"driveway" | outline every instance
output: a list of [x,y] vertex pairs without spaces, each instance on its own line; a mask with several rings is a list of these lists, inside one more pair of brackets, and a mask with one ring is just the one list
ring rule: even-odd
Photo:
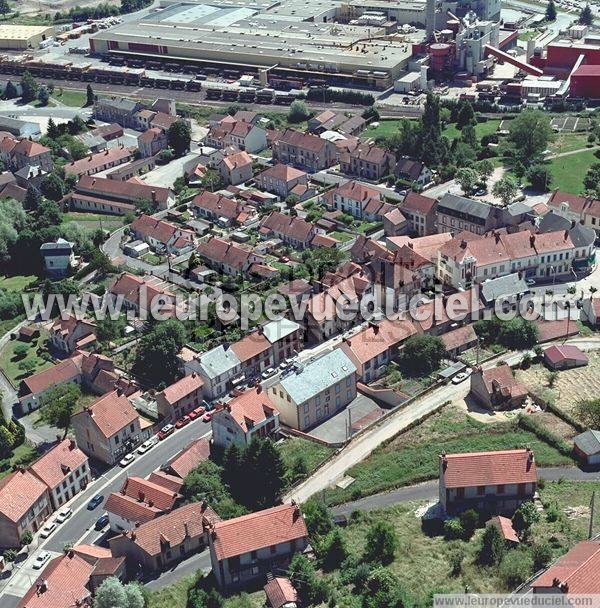
[[382,410],[373,400],[363,394],[358,394],[356,398],[345,408],[341,411],[318,426],[312,429],[308,434],[328,443],[337,444],[345,442],[349,436],[349,426],[353,429],[353,433],[368,421],[364,418],[370,419],[369,422],[380,417]]
[[171,188],[177,178],[183,176],[184,170],[184,165],[191,160],[198,156],[197,152],[190,152],[186,155],[175,159],[164,165],[157,165],[156,168],[141,176],[141,179],[148,184],[160,187]]
[[160,573],[156,577],[151,580],[143,579],[142,581],[149,590],[153,591],[157,591],[174,583],[184,577],[195,574],[199,569],[206,573],[211,571],[212,568],[209,549],[199,553],[195,554],[180,562],[167,571]]

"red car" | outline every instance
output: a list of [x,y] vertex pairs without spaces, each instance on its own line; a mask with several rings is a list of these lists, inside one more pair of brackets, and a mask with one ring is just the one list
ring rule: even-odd
[[198,406],[200,407],[195,408],[192,413],[194,413],[196,417],[200,417],[201,416],[205,413],[205,408],[202,406]]
[[176,421],[175,426],[178,429],[183,427],[190,423],[191,421],[190,417],[186,415],[187,416],[184,416],[180,419]]
[[202,420],[204,422],[209,422],[212,420],[212,416],[211,412],[207,412],[203,415]]
[[197,410],[193,410],[189,412],[187,416],[188,416],[190,420],[194,420],[199,417],[200,414],[195,411]]
[[159,439],[162,440],[164,439],[175,431],[175,427],[171,424],[168,424],[160,430],[158,434]]

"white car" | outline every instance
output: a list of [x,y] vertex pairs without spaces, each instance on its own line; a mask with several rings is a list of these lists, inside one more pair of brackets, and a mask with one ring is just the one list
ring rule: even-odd
[[470,370],[467,371],[458,373],[452,379],[452,383],[454,384],[458,384],[462,382],[468,378],[471,374]]
[[71,508],[67,507],[66,507],[61,510],[58,513],[55,519],[55,520],[58,524],[62,524],[63,523],[69,518],[70,518],[73,513]]
[[158,443],[158,438],[155,434],[154,436],[144,442],[138,447],[137,452],[140,455],[145,453],[146,452]]
[[33,563],[33,568],[36,569],[40,569],[51,557],[51,556],[50,552],[46,551],[42,551],[35,559]]
[[135,458],[135,454],[131,453],[125,456],[119,463],[121,467],[125,467],[132,463],[133,462]]
[[53,521],[52,521],[43,526],[40,533],[40,537],[45,539],[49,537],[54,531],[57,527],[57,523]]

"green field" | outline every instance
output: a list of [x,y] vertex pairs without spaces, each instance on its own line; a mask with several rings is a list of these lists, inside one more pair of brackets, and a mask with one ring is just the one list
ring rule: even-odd
[[557,135],[555,141],[551,144],[550,148],[552,152],[557,154],[579,150],[583,150],[587,147],[588,143],[587,141],[588,133],[566,133]]
[[591,165],[600,161],[590,149],[579,153],[550,160],[549,164],[554,178],[553,183],[553,187],[572,194],[580,194],[584,188],[583,181],[586,174]]
[[26,465],[34,461],[38,456],[37,452],[33,447],[26,443],[23,443],[15,448],[10,457],[1,462],[10,465],[3,470],[0,469],[0,479],[1,479],[10,473],[15,465]]
[[[45,342],[47,337],[43,333],[37,340],[30,343],[22,342],[18,340],[10,340],[0,352],[0,368],[16,387],[23,378],[49,367],[53,364],[39,356],[45,348]],[[19,366],[21,362],[26,360],[33,362],[34,366],[31,371],[23,371]],[[26,345],[28,349],[25,355],[20,357],[15,354],[15,350],[18,345]]]
[[389,137],[396,133],[402,120],[380,120],[377,127],[368,126],[361,135],[361,139],[375,139],[379,137]]
[[[484,122],[477,123],[475,130],[478,139],[481,139],[482,137],[496,133],[500,124],[500,120],[494,119]],[[457,128],[455,124],[448,124],[442,132],[442,135],[451,140],[458,138],[461,134],[461,131]]]
[[76,108],[84,107],[87,101],[87,93],[83,91],[67,90],[61,89],[60,87],[56,87],[51,97],[54,100],[64,105],[71,107],[78,107]]
[[306,464],[308,471],[312,471],[322,462],[331,455],[334,450],[331,448],[303,438],[292,437],[284,440],[279,446],[280,452],[286,467],[291,467],[297,458],[302,458]]
[[521,448],[528,445],[533,448],[539,466],[558,466],[572,464],[572,460],[560,454],[556,449],[541,441],[532,433],[522,430],[513,421],[490,424],[479,422],[456,408],[447,407],[418,426],[397,436],[390,442],[378,448],[365,460],[351,468],[347,474],[356,480],[346,489],[335,488],[327,491],[326,500],[331,504],[338,504],[373,494],[435,478],[438,474],[438,457],[441,450],[450,453]]
[[0,277],[0,290],[14,291],[19,293],[24,291],[33,281],[37,280],[37,277],[34,275],[14,275],[16,276],[5,277]]

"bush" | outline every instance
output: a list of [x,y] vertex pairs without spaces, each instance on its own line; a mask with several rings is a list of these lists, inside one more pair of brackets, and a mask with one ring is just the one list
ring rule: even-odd
[[572,450],[568,443],[548,429],[535,419],[527,415],[518,415],[518,425],[525,430],[533,433],[541,440],[557,450],[564,456],[571,456]]
[[463,538],[465,533],[461,523],[457,517],[452,519],[448,520],[444,523],[444,536],[446,540],[454,540]]
[[522,550],[516,550],[508,553],[502,558],[499,569],[500,576],[508,588],[513,588],[518,586],[525,582],[530,577],[533,572],[533,560],[529,552]]
[[386,565],[393,561],[397,545],[397,540],[395,531],[392,525],[387,522],[381,521],[372,525],[367,533],[364,557],[365,561],[370,562],[377,562]]
[[533,545],[532,550],[533,569],[537,572],[539,570],[548,566],[552,560],[553,554],[552,549],[549,544],[545,542],[541,542],[541,543]]
[[469,509],[460,514],[460,523],[463,529],[463,536],[466,540],[470,539],[473,535],[476,529],[479,524],[479,516],[477,512],[473,509]]
[[459,576],[462,570],[462,564],[465,556],[465,552],[463,547],[457,546],[451,553],[449,557],[450,567],[451,565],[451,575],[455,577]]
[[[556,502],[552,502],[547,506],[546,511],[546,520],[549,522],[555,522],[559,519],[560,515],[560,511]],[[539,482],[538,485],[539,488]]]

